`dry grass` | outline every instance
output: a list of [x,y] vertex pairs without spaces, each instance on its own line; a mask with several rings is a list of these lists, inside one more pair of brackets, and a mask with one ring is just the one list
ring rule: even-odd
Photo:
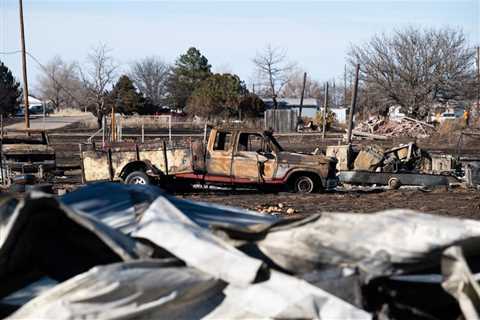
[[427,140],[431,143],[437,145],[453,145],[457,143],[462,130],[466,128],[463,119],[458,119],[456,120],[447,120],[443,122],[438,125],[436,133],[431,136]]
[[81,129],[89,129],[93,130],[98,129],[97,120],[94,118],[90,119],[88,119],[80,121],[75,124],[76,128]]
[[85,112],[81,110],[77,109],[69,108],[65,108],[67,109],[63,109],[51,114],[50,116],[55,117],[61,117],[76,116],[80,116],[93,115],[89,112]]
[[[122,116],[121,118],[117,118],[117,121],[125,128],[141,128],[143,124],[145,129],[165,128],[169,127],[169,116]],[[193,127],[195,125],[191,122],[181,122],[179,123],[172,119],[172,126],[178,127],[178,125],[183,125],[187,124],[189,127]]]
[[[143,126],[145,130],[152,129],[169,129],[169,116],[137,116],[122,116],[115,119],[121,125],[123,129],[135,129],[140,130]],[[263,119],[255,119],[240,122],[219,120],[207,122],[210,125],[217,126],[238,127],[254,129],[263,129]],[[190,120],[186,121],[179,121],[175,119],[172,119],[171,126],[176,129],[203,129],[205,125],[205,121],[199,121],[195,122]],[[76,124],[76,128],[81,129],[89,129],[93,130],[98,128],[96,119],[92,117],[91,119],[83,120]],[[107,116],[107,126],[110,126],[111,120],[111,116]]]
[[455,132],[463,130],[465,126],[463,119],[458,119],[456,120],[447,120],[441,123],[438,127],[438,131],[439,135],[443,136],[447,136],[450,135]]

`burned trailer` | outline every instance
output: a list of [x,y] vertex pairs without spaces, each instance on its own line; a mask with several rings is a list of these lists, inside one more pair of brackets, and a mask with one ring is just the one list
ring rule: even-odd
[[48,182],[54,175],[56,168],[56,158],[54,148],[50,146],[47,133],[42,130],[18,130],[14,131],[10,131],[2,137],[0,148],[1,155],[0,160],[2,184],[7,186],[15,184],[25,185],[26,184],[32,184],[40,182]]
[[421,149],[414,143],[409,143],[385,150],[381,146],[373,145],[365,146],[359,149],[349,146],[333,146],[327,148],[327,155],[338,157],[339,164],[338,168],[339,172],[338,176],[341,183],[355,185],[376,185],[387,186],[391,189],[397,189],[403,186],[421,186],[425,187],[444,186],[448,186],[452,183],[458,182],[457,174],[458,168],[451,157],[442,157],[431,155],[426,151]]

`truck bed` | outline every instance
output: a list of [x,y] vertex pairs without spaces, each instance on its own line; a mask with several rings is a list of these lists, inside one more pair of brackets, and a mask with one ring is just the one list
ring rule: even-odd
[[81,161],[83,169],[85,182],[104,180],[118,180],[123,168],[128,164],[137,161],[144,161],[149,163],[163,172],[169,175],[181,173],[189,173],[193,172],[192,149],[189,147],[168,147],[164,144],[150,144],[146,145],[135,145],[123,147],[105,148],[98,150],[81,151]]

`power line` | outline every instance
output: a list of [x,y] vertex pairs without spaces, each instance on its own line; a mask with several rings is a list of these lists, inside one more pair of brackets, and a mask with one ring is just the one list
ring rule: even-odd
[[[49,78],[62,90],[81,106],[82,104],[71,92],[60,84],[54,77],[49,74],[48,70],[37,58],[27,51],[26,52],[27,56],[33,60],[44,72],[47,76]],[[4,52],[0,52],[0,54],[5,55],[11,55],[18,54],[22,53],[21,49],[16,51]]]
[[16,50],[18,51],[10,51],[4,52],[0,52],[0,54],[5,55],[11,55],[18,54],[22,52],[21,50]]

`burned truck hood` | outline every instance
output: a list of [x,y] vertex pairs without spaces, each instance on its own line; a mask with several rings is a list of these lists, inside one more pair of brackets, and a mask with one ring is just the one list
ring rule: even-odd
[[277,154],[279,163],[287,163],[293,165],[319,165],[328,164],[335,161],[333,158],[327,157],[323,155],[319,155],[307,154],[291,152],[282,151]]

